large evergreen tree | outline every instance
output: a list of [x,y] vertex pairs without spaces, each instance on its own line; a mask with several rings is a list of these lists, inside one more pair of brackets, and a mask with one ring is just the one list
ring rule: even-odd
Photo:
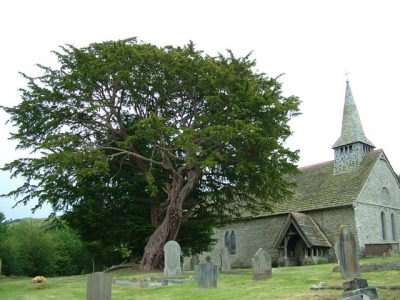
[[[80,49],[69,45],[56,52],[60,67],[53,69],[42,65],[43,75],[34,78],[24,75],[28,82],[28,87],[22,90],[22,102],[17,106],[4,108],[10,116],[10,120],[18,129],[11,137],[18,142],[18,148],[31,149],[38,154],[32,158],[18,159],[6,165],[4,169],[26,178],[26,183],[9,195],[23,196],[22,203],[36,197],[41,202],[50,202],[55,210],[66,210],[88,199],[97,200],[93,193],[101,182],[101,188],[128,186],[139,192],[107,196],[114,201],[125,201],[138,208],[148,206],[149,217],[155,229],[147,240],[140,266],[142,270],[150,270],[161,263],[164,243],[177,238],[183,223],[199,215],[215,220],[226,221],[263,209],[269,209],[271,203],[287,196],[289,187],[283,176],[296,171],[297,154],[284,147],[284,142],[291,133],[288,123],[292,115],[298,112],[299,100],[295,97],[283,97],[280,82],[255,71],[255,61],[248,56],[239,58],[230,53],[213,57],[196,50],[192,43],[182,47],[159,47],[131,40],[125,41],[95,43]],[[140,225],[133,219],[131,226]]]

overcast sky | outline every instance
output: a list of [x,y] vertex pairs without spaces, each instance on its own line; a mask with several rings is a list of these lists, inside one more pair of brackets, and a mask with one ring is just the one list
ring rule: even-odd
[[[59,45],[70,44],[81,48],[92,42],[122,39],[135,36],[144,41],[158,45],[182,45],[191,40],[201,49],[212,55],[230,48],[236,55],[244,55],[252,51],[257,63],[257,69],[273,77],[284,74],[281,79],[285,95],[298,95],[302,101],[301,107],[302,115],[291,122],[294,134],[288,143],[292,150],[300,149],[300,167],[334,159],[331,147],[340,135],[346,80],[344,74],[347,69],[353,94],[366,135],[377,147],[384,149],[396,173],[400,172],[399,108],[400,64],[400,1],[350,1],[304,1],[292,0],[263,1],[205,0],[198,1],[158,0],[134,1],[34,0],[0,0],[0,27],[1,35],[0,58],[0,105],[13,106],[20,102],[18,89],[27,85],[17,72],[21,71],[30,75],[39,74],[35,64],[54,65],[55,60],[51,50],[57,50]],[[3,124],[8,120],[4,112],[0,112],[0,165],[27,154],[14,151],[15,145],[8,140],[10,127]],[[13,200],[0,198],[0,209],[9,220],[32,215],[29,206],[21,206],[11,210]],[[18,180],[10,180],[8,173],[0,172],[0,193],[8,192],[22,183]],[[46,208],[34,214],[35,218],[47,216],[51,210]]]

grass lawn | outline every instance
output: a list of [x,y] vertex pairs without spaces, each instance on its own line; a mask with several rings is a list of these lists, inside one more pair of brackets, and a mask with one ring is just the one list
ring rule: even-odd
[[[197,289],[197,282],[193,281],[186,284],[152,288],[146,288],[122,286],[112,286],[112,300],[137,299],[172,299],[176,300],[183,299],[224,299],[228,300],[239,299],[305,299],[309,300],[318,297],[329,299],[338,299],[341,295],[341,291],[335,290],[310,291],[310,285],[317,285],[322,282],[326,285],[341,285],[342,280],[340,274],[330,272],[336,264],[325,264],[301,267],[274,268],[272,278],[264,281],[253,281],[250,269],[235,270],[230,274],[220,274],[218,280],[218,289]],[[48,278],[46,284],[35,284],[30,282],[31,278],[6,278],[0,279],[0,300],[33,300],[56,299],[68,300],[77,299],[86,299],[86,289],[87,275]],[[368,280],[369,285],[400,285],[400,271],[386,271],[384,272],[364,273],[362,277]],[[125,270],[114,271],[113,275],[119,280],[144,280],[151,277],[162,277],[162,272],[142,273],[135,270]],[[400,299],[400,290],[394,291],[378,289],[379,298],[392,299]],[[400,262],[400,257],[384,259],[362,259],[360,263],[383,262]],[[187,272],[183,275],[192,275],[192,272]]]

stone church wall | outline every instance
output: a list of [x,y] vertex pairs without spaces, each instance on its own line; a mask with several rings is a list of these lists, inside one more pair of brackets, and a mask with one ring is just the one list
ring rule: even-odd
[[[220,256],[221,250],[225,243],[224,237],[226,232],[230,233],[234,231],[236,238],[236,253],[231,255],[231,259],[232,267],[251,267],[251,259],[258,249],[262,248],[271,255],[273,261],[276,261],[278,257],[278,251],[272,248],[275,241],[287,218],[288,214],[281,214],[272,216],[254,219],[247,222],[231,224],[225,227],[214,230],[214,236],[218,241],[211,252],[205,253],[200,256],[201,261],[205,261],[206,256],[210,256],[212,261],[218,265],[220,262]],[[352,207],[337,208],[304,212],[313,218],[328,238],[332,245],[335,243],[336,236],[341,225],[348,225],[357,238],[354,215]],[[331,255],[334,255],[332,251]]]
[[[359,243],[363,248],[365,244],[398,244],[400,239],[400,190],[397,181],[385,160],[379,159],[368,180],[355,205],[355,213],[358,232],[359,230]],[[383,234],[382,221],[385,229],[385,234]]]
[[340,230],[340,225],[347,225],[356,237],[357,239],[357,232],[354,211],[350,205],[346,207],[342,207],[320,210],[310,211],[305,213],[311,216],[318,225],[328,239],[333,246],[337,238],[336,237]]
[[213,262],[219,265],[221,250],[225,242],[224,238],[227,231],[230,233],[234,231],[236,238],[236,253],[231,255],[231,263],[233,268],[246,267],[251,267],[251,259],[260,247],[265,250],[276,259],[278,255],[277,251],[273,251],[272,247],[280,231],[286,220],[287,216],[286,214],[254,219],[247,222],[236,223],[220,228],[214,230],[214,237],[218,239],[218,241],[211,252],[203,253],[200,257],[201,261],[205,260],[206,256],[210,256]]

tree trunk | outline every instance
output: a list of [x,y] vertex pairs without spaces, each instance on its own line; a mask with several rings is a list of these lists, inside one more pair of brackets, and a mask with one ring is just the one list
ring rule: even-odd
[[163,249],[166,242],[171,240],[175,240],[179,232],[182,221],[182,208],[183,202],[187,199],[201,175],[201,170],[193,168],[188,173],[186,182],[184,182],[183,177],[176,174],[174,175],[172,184],[168,192],[168,203],[164,219],[150,237],[148,242],[145,247],[143,256],[139,268],[142,271],[150,271],[156,269],[161,263],[163,259]]

